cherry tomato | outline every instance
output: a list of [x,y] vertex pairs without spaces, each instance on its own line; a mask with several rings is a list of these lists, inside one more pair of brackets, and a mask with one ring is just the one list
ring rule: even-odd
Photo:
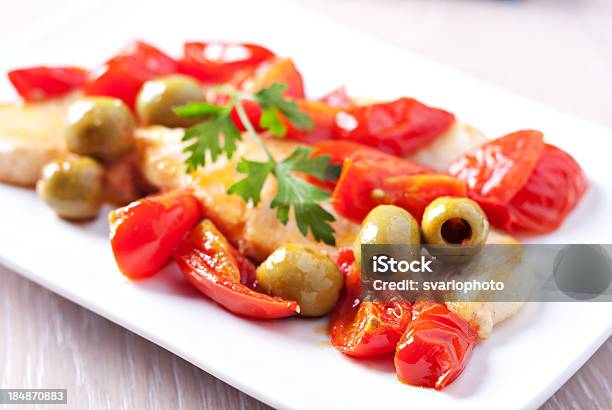
[[326,155],[331,157],[331,162],[335,164],[342,165],[346,159],[352,158],[356,153],[363,157],[388,158],[390,162],[397,159],[400,163],[402,160],[378,150],[358,143],[345,140],[325,140],[313,144],[313,151],[311,156],[317,156]]
[[456,160],[449,169],[450,173],[467,182],[470,196],[479,202],[492,224],[509,231],[524,231],[538,233],[545,233],[557,228],[585,193],[588,185],[587,179],[580,167],[572,157],[558,148],[544,143],[542,134],[537,131],[520,131],[492,141]]
[[83,86],[87,80],[89,74],[87,70],[76,67],[54,67],[38,66],[9,71],[8,77],[18,93],[25,101],[38,101],[63,95],[78,88]]
[[340,298],[330,318],[329,329],[332,344],[343,353],[355,357],[371,357],[395,351],[398,342],[411,320],[412,311],[410,303],[404,302],[359,302],[361,273],[359,269],[353,264],[348,272]]
[[392,204],[400,207],[411,213],[417,221],[421,221],[425,208],[435,199],[444,196],[463,197],[467,196],[467,185],[465,182],[447,175],[427,174],[413,175],[390,177],[383,180],[378,195],[380,196],[379,201],[386,204]]
[[348,108],[354,105],[353,101],[348,95],[344,86],[343,86],[329,93],[322,97],[319,101],[323,102],[332,107],[343,108]]
[[165,265],[179,244],[194,226],[198,223],[202,216],[202,211],[199,201],[191,193],[183,191],[173,191],[168,193],[144,198],[119,209],[112,211],[109,217],[111,228],[110,236],[112,249],[119,269],[126,276],[132,279],[139,279],[153,275]]
[[345,280],[349,274],[351,268],[355,260],[355,258],[351,247],[343,247],[338,250],[336,256],[336,263],[342,273]]
[[338,114],[336,122],[336,132],[339,137],[371,146],[402,157],[428,144],[447,130],[454,121],[454,115],[445,111],[427,106],[411,98],[401,98],[394,101],[352,107]]
[[532,232],[544,233],[558,228],[569,212],[571,212],[587,190],[588,182],[584,173],[578,164],[569,154],[554,146],[546,144],[541,156],[527,182],[509,203],[509,210],[513,218],[513,224],[510,230],[524,230]]
[[489,142],[483,145],[474,151],[466,154],[454,161],[449,168],[450,174],[467,182],[471,192],[483,197],[504,203],[509,201],[527,181],[541,155],[544,145],[542,132],[527,130],[513,133]]
[[309,116],[313,123],[313,129],[309,132],[305,130],[300,130],[296,128],[287,120],[283,116],[282,120],[287,127],[287,131],[285,138],[311,144],[321,141],[329,140],[334,138],[335,117],[340,110],[321,101],[297,100],[296,102],[300,110],[304,113]]
[[274,53],[263,47],[255,44],[243,43],[207,42],[186,42],[184,46],[184,54],[179,63],[179,70],[183,73],[194,77],[206,83],[227,83],[244,70],[252,70],[265,61],[275,57]]
[[[264,130],[260,125],[260,121],[262,114],[262,110],[259,104],[255,101],[247,99],[242,99],[241,103],[248,118],[251,124],[252,124],[256,131],[260,132]],[[233,107],[230,116],[232,121],[238,130],[245,133],[246,129],[241,120],[235,107]]]
[[100,95],[118,98],[133,108],[136,97],[142,85],[147,81],[157,77],[172,74],[178,72],[178,63],[158,49],[144,42],[138,41],[133,43],[114,57],[107,61],[105,65],[97,75],[86,84],[85,91],[87,95]]
[[478,338],[477,333],[461,318],[439,303],[417,302],[413,307],[413,320],[408,326],[397,347],[394,361],[397,374],[402,382],[412,385],[433,388],[441,390],[455,380],[465,368]]
[[410,161],[385,154],[374,156],[367,154],[358,153],[353,155],[344,162],[341,175],[332,194],[332,202],[335,210],[343,216],[356,222],[361,222],[372,209],[381,204],[393,204],[404,208],[413,214],[414,218],[420,219],[425,207],[434,199],[441,196],[465,196],[467,192],[466,185],[463,181],[447,176],[433,174],[427,169]]
[[179,247],[174,255],[174,259],[190,283],[201,292],[231,312],[242,316],[263,319],[270,319],[286,317],[294,315],[298,309],[297,303],[257,292],[245,285],[245,273],[240,270],[246,259],[239,260],[239,253],[229,244],[227,240],[217,229],[211,221],[205,220],[197,226]]
[[[380,164],[380,169],[376,170],[377,175],[383,174],[386,175],[406,175],[433,172],[428,169],[415,163],[385,153],[374,148],[350,141],[344,140],[324,140],[314,144],[311,157],[326,155],[330,157],[330,163],[337,165],[343,165],[345,160],[349,159],[362,161],[372,166],[377,160]],[[337,182],[336,180],[330,181],[323,183],[313,178],[308,180],[323,188],[333,190]],[[372,178],[377,179],[374,174]]]
[[288,85],[284,95],[297,99],[305,99],[305,94],[303,80],[301,75],[290,58],[283,58],[269,61],[261,65],[256,72],[250,89],[254,92],[271,85],[275,83],[280,83]]

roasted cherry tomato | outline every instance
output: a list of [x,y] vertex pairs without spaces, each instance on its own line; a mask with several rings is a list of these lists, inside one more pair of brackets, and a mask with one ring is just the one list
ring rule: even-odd
[[300,130],[296,128],[286,119],[282,118],[287,128],[287,132],[285,138],[311,144],[321,141],[329,140],[334,138],[335,117],[340,110],[321,101],[297,100],[297,105],[301,111],[309,116],[313,124],[313,129],[309,132],[305,130]]
[[374,147],[398,156],[404,156],[426,145],[442,134],[450,127],[454,120],[454,115],[445,111],[427,106],[411,98],[401,98],[395,101],[357,106],[348,109],[338,114],[336,122],[336,132],[339,137]]
[[[252,70],[265,61],[275,57],[274,53],[266,48],[255,44],[241,43],[207,42],[188,42],[184,44],[184,54],[182,58],[179,62],[179,68],[182,73],[193,76],[206,83],[225,83],[230,81],[242,71],[247,70]],[[247,74],[252,75],[252,72]]]
[[344,287],[339,300],[330,318],[329,329],[332,344],[343,353],[355,357],[371,357],[395,351],[398,342],[411,320],[412,315],[411,304],[406,302],[359,302],[361,273],[359,269],[353,264],[349,270],[346,278]]
[[380,189],[375,196],[378,196],[377,200],[387,204],[393,204],[406,210],[412,214],[417,221],[421,221],[425,208],[435,199],[443,196],[462,197],[467,196],[467,185],[465,182],[447,175],[427,174],[422,174],[418,175],[411,175],[392,177],[387,178],[382,181]]
[[470,196],[478,202],[486,213],[491,223],[505,230],[544,233],[556,229],[575,206],[587,189],[588,183],[582,170],[573,158],[562,150],[543,142],[543,137],[540,132],[528,130],[518,132],[496,139],[457,159],[448,169],[451,174],[467,182]]
[[406,160],[382,153],[375,155],[366,151],[353,154],[344,162],[341,175],[332,194],[332,202],[336,211],[342,215],[356,222],[361,222],[372,209],[381,204],[393,204],[404,208],[413,214],[414,218],[420,219],[425,208],[433,199],[442,196],[465,196],[467,192],[466,185],[463,181],[447,176],[433,174],[426,168]]
[[138,41],[133,43],[114,57],[107,61],[105,65],[97,75],[86,84],[85,90],[88,95],[99,95],[115,97],[120,99],[133,108],[136,97],[141,87],[145,82],[154,78],[178,72],[178,63],[158,49],[144,42]]
[[588,182],[583,171],[576,161],[569,154],[554,146],[546,144],[541,156],[527,182],[509,203],[509,210],[513,218],[513,225],[511,229],[520,229],[534,232],[543,233],[558,228],[569,212],[571,212],[588,188]]
[[243,257],[240,261],[239,253],[229,244],[227,240],[217,229],[211,221],[205,220],[197,226],[179,247],[174,255],[174,259],[190,283],[195,286],[198,290],[234,314],[253,318],[266,319],[282,318],[294,315],[298,309],[297,303],[276,297],[272,297],[254,290],[245,285],[245,274],[240,268],[246,261]]
[[[260,125],[260,121],[262,114],[262,110],[259,104],[255,101],[247,99],[242,99],[241,103],[248,118],[251,124],[252,124],[256,131],[260,132],[264,130]],[[233,107],[230,116],[234,124],[241,132],[245,132],[246,130],[241,120],[235,107]]]
[[[327,155],[331,157],[331,162],[335,164],[342,165],[346,159],[352,158],[354,154],[359,154],[360,156],[365,158],[369,157],[389,159],[387,160],[392,161],[396,160],[401,164],[403,160],[385,153],[376,149],[354,142],[343,140],[326,140],[318,142],[313,145],[313,151],[311,156]],[[418,168],[427,169],[416,164],[413,165]]]
[[78,88],[83,86],[86,82],[89,74],[87,70],[76,67],[54,67],[38,66],[9,71],[8,77],[18,93],[25,101],[37,101],[59,96],[63,95]]
[[353,101],[348,95],[344,86],[334,90],[322,97],[319,101],[323,102],[332,107],[342,108],[346,109],[354,105]]
[[305,99],[305,94],[303,80],[301,75],[290,58],[284,58],[269,61],[261,65],[257,70],[254,76],[250,89],[254,92],[271,85],[275,83],[280,83],[288,85],[284,95],[297,99]]
[[165,265],[179,244],[196,224],[200,221],[202,214],[200,203],[191,193],[183,191],[173,191],[168,193],[144,198],[111,212],[109,216],[111,245],[119,269],[126,276],[132,279],[138,279],[153,275]]
[[[347,159],[355,161],[361,161],[371,166],[378,161],[380,165],[372,177],[376,179],[378,175],[407,175],[433,172],[427,168],[407,160],[402,159],[373,148],[357,143],[345,140],[327,140],[314,143],[313,148],[312,157],[325,155],[330,157],[330,163],[342,166]],[[333,190],[336,185],[337,179],[328,181],[323,184],[313,178],[309,181],[319,186]]]
[[345,281],[353,264],[355,260],[353,251],[351,247],[343,247],[338,250],[336,256],[336,263],[344,277]]
[[478,338],[477,333],[461,318],[439,303],[417,302],[413,307],[413,320],[408,326],[397,347],[394,360],[397,374],[402,382],[412,385],[433,388],[441,390],[455,380],[465,368]]

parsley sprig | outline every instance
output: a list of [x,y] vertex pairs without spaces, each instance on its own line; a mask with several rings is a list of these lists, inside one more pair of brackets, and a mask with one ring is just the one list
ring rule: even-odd
[[205,102],[193,102],[175,109],[179,116],[203,120],[185,131],[183,139],[189,143],[184,149],[189,155],[185,162],[188,173],[204,165],[209,160],[214,163],[222,154],[231,160],[237,149],[237,144],[242,138],[232,119],[231,114],[234,109],[246,131],[260,146],[266,155],[266,161],[254,161],[241,157],[235,169],[246,176],[228,188],[228,193],[239,195],[246,201],[257,205],[261,199],[261,192],[267,178],[271,175],[276,178],[278,187],[277,192],[270,205],[276,212],[277,219],[286,226],[292,207],[299,231],[306,236],[310,230],[315,239],[335,246],[334,229],[330,224],[335,218],[320,205],[330,200],[328,193],[299,177],[295,173],[307,174],[321,181],[325,180],[330,171],[334,172],[329,156],[309,157],[312,149],[307,147],[298,147],[286,158],[280,161],[276,160],[250,120],[242,102],[243,99],[250,99],[258,103],[262,111],[259,126],[274,136],[281,138],[287,134],[287,125],[281,120],[281,115],[299,130],[311,130],[313,126],[311,119],[301,111],[295,102],[284,97],[287,86],[276,82],[254,94],[250,94],[230,89],[223,90],[229,97],[229,102],[221,106]]

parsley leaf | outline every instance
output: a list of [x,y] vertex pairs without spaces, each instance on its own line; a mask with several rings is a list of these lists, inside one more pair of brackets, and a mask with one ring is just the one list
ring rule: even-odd
[[[293,126],[300,130],[310,132],[313,128],[313,123],[309,116],[299,110],[299,108],[295,101],[287,99],[284,94],[287,88],[287,84],[277,83],[271,85],[261,90],[254,95],[255,99],[259,104],[263,110],[263,114],[259,125],[269,130],[273,135],[278,136],[274,131],[265,125],[272,123],[271,116],[279,118],[274,123],[282,122],[278,116],[281,112]],[[273,107],[273,111],[268,109]],[[280,136],[285,136],[283,132]]]
[[[240,101],[246,93],[230,92],[230,103],[223,105],[217,105],[205,102],[194,102],[174,109],[177,115],[188,118],[203,118],[201,122],[185,130],[183,141],[189,142],[183,151],[190,153],[186,161],[187,172],[191,172],[206,164],[207,158],[214,162],[222,155],[232,158],[237,149],[237,142],[241,140],[241,135],[229,114],[235,109],[243,126],[265,151],[267,158],[266,162],[251,161],[241,157],[236,168],[238,172],[244,174],[244,178],[229,187],[228,193],[235,194],[256,205],[261,201],[261,192],[269,175],[276,177],[278,187],[276,195],[270,203],[270,207],[276,209],[276,216],[282,224],[287,224],[292,207],[294,212],[297,226],[301,233],[306,236],[310,231],[316,240],[335,245],[334,230],[330,223],[334,221],[333,216],[319,204],[330,199],[328,193],[293,174],[298,173],[310,175],[321,181],[337,178],[340,169],[339,165],[331,164],[329,156],[309,157],[313,149],[305,147],[298,147],[286,158],[279,162],[275,160],[262,138],[257,134]],[[260,105],[262,112],[260,126],[275,136],[282,137],[287,133],[287,125],[283,117],[292,125],[301,130],[311,131],[313,127],[311,119],[301,111],[295,102],[285,97],[286,84],[275,83],[248,97],[253,99]]]
[[246,177],[229,187],[228,193],[239,195],[247,202],[251,200],[255,206],[260,202],[260,194],[267,177],[272,171],[275,165],[269,161],[265,162],[259,162],[251,161],[241,158],[241,159],[237,166],[237,171],[246,175]]
[[200,166],[204,166],[206,162],[207,153],[210,158],[211,162],[215,162],[221,154],[225,154],[228,159],[231,159],[237,148],[236,142],[241,140],[241,134],[232,121],[229,115],[229,111],[225,110],[218,114],[185,130],[182,140],[190,143],[182,150],[190,154],[186,160],[187,172],[195,171]]
[[260,119],[260,126],[265,129],[266,129],[273,135],[277,137],[282,137],[287,133],[287,128],[280,118],[278,108],[274,107],[268,107],[263,110],[262,115]]
[[181,117],[190,118],[215,117],[220,117],[227,108],[223,106],[220,106],[205,102],[190,102],[190,103],[177,107],[173,108],[174,113]]
[[326,177],[326,172],[330,164],[329,162],[331,157],[326,155],[322,156],[318,156],[311,158],[308,156],[312,153],[313,149],[309,147],[297,147],[279,166],[287,168],[295,172],[301,172],[312,176],[321,181],[324,181]]
[[334,230],[327,222],[334,222],[334,217],[319,205],[330,199],[328,193],[298,177],[293,176],[291,172],[305,172],[322,180],[329,158],[318,157],[314,158],[307,158],[312,149],[302,147],[298,147],[284,160],[276,165],[274,171],[278,184],[278,190],[270,206],[277,209],[276,216],[283,224],[287,224],[290,207],[293,206],[298,227],[303,235],[307,235],[309,228],[317,241],[322,240],[327,243],[334,245],[335,241],[333,236]]

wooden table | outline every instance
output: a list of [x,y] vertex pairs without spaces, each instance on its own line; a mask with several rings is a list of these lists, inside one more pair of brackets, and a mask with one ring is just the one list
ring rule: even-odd
[[[612,3],[605,0],[529,0],[510,2],[497,1],[439,0],[401,1],[393,0],[365,1],[303,0],[303,4],[329,16],[423,55],[493,82],[518,93],[544,102],[569,113],[598,121],[612,127],[612,23]],[[268,408],[267,406],[231,387],[163,349],[1,267],[0,268],[0,386],[19,388],[69,388],[69,408],[113,409],[158,408],[194,409]],[[587,363],[542,407],[547,409],[592,408],[609,408],[612,398],[612,340],[608,340]],[[60,9],[57,1],[25,0],[16,4],[11,12],[0,14],[0,44],[28,26],[43,23],[51,11]]]

